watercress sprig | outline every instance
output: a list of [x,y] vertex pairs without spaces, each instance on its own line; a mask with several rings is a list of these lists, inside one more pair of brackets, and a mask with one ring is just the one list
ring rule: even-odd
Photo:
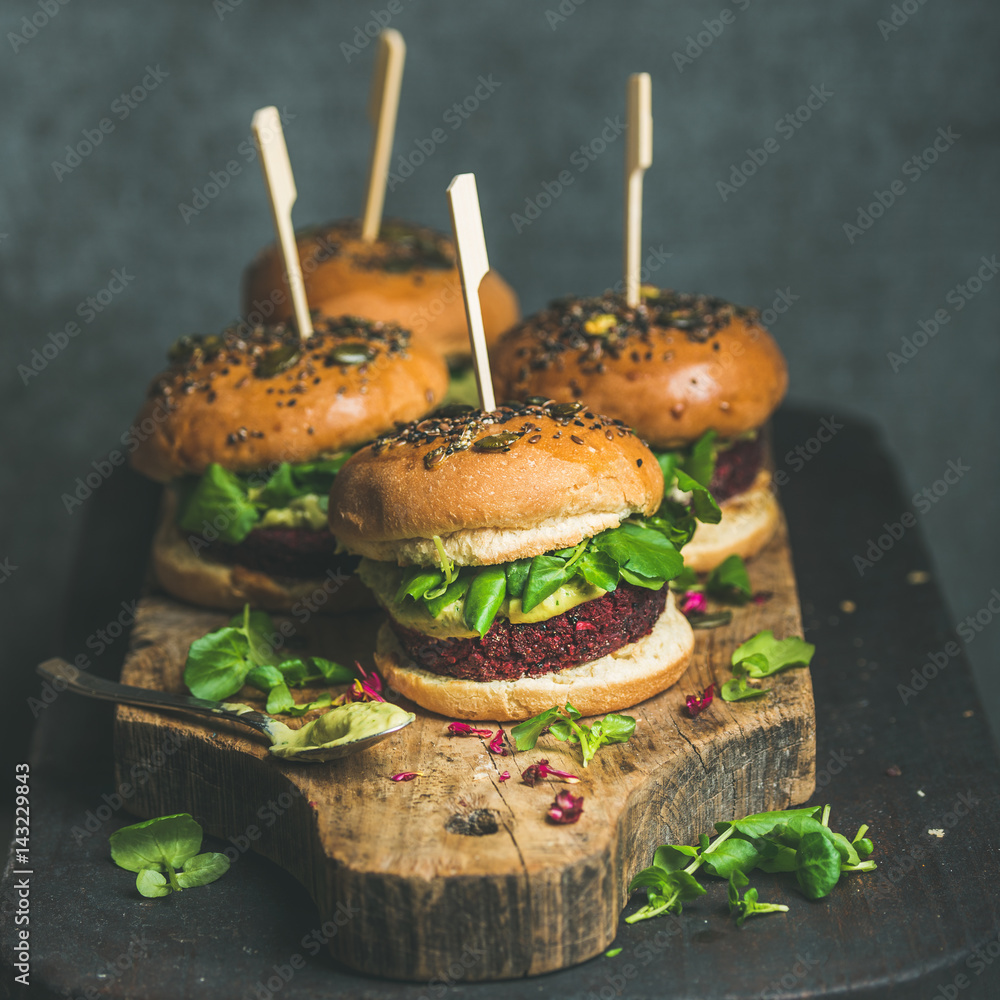
[[136,888],[145,897],[160,897],[188,888],[205,885],[216,880],[229,869],[230,863],[226,855],[214,852],[200,853],[203,836],[202,828],[189,814],[183,813],[148,820],[117,830],[109,839],[112,859],[121,868],[136,873]]
[[[647,904],[626,919],[629,924],[667,912],[680,914],[683,903],[705,892],[694,876],[700,868],[708,875],[728,879],[730,910],[740,926],[751,915],[788,910],[784,905],[758,902],[756,889],[746,889],[751,870],[794,873],[800,889],[809,900],[823,898],[834,888],[843,872],[874,871],[876,863],[867,859],[875,847],[865,835],[869,827],[862,825],[852,842],[829,826],[830,806],[755,813],[741,820],[715,823],[716,837],[701,836],[698,846],[664,844],[654,852],[653,865],[639,872],[629,884],[629,893],[644,887],[647,892]],[[747,890],[741,898],[739,889]]]
[[513,727],[511,733],[518,750],[532,750],[539,737],[547,731],[560,740],[580,744],[583,766],[587,766],[599,748],[607,744],[627,742],[634,732],[636,720],[632,717],[612,712],[589,726],[578,722],[582,715],[568,701],[564,707],[555,706]]
[[184,682],[195,696],[212,700],[225,700],[247,684],[267,693],[267,712],[298,715],[331,703],[328,694],[307,705],[296,705],[289,687],[302,687],[313,681],[324,681],[329,684],[351,683],[356,675],[352,670],[328,659],[313,656],[282,659],[277,655],[271,640],[277,630],[272,618],[263,611],[253,611],[247,606],[225,626],[200,638],[191,644],[185,664]]

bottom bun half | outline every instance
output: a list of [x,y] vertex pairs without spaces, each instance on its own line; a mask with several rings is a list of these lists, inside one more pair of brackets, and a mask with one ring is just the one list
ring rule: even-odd
[[712,571],[728,557],[735,554],[745,559],[754,556],[766,546],[776,533],[779,522],[779,507],[771,487],[771,474],[763,469],[750,489],[721,503],[722,519],[718,524],[698,523],[694,536],[682,550],[685,564],[696,572],[702,573]]
[[249,568],[202,558],[192,549],[183,533],[176,527],[172,492],[167,490],[160,522],[153,540],[152,563],[157,581],[170,595],[199,606],[227,610],[240,610],[248,602],[252,608],[272,612],[290,612],[303,608],[324,613],[335,613],[378,606],[371,594],[353,573],[335,572],[325,578],[300,579],[274,576]]
[[378,635],[375,660],[386,681],[396,691],[426,709],[461,720],[519,721],[569,701],[585,717],[629,708],[672,686],[686,670],[694,647],[694,636],[688,621],[677,609],[670,594],[665,609],[649,635],[597,660],[538,676],[507,680],[475,681],[442,676],[418,667],[403,651],[388,623],[383,624]]

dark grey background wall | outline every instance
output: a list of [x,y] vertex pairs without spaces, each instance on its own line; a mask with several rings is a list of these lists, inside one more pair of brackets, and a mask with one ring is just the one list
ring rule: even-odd
[[[655,161],[646,178],[644,244],[666,258],[649,277],[656,284],[717,294],[775,311],[773,329],[789,359],[793,400],[870,418],[882,426],[910,491],[932,490],[909,506],[933,550],[943,580],[956,624],[985,608],[1000,580],[997,559],[998,280],[998,13],[991,0],[807,3],[798,0],[720,0],[614,3],[609,0],[479,0],[474,4],[417,0],[276,4],[264,0],[132,3],[8,0],[0,13],[0,75],[6,110],[0,137],[0,372],[3,412],[1,591],[9,709],[30,723],[23,699],[36,688],[30,668],[59,642],[54,627],[72,554],[93,497],[68,511],[63,498],[120,441],[167,346],[183,332],[215,330],[236,315],[240,269],[272,233],[258,166],[248,158],[250,115],[270,102],[287,111],[286,135],[299,186],[299,225],[359,212],[370,139],[364,111],[373,46],[350,50],[377,12],[405,35],[409,49],[393,165],[421,147],[430,152],[387,197],[388,213],[448,228],[444,188],[456,171],[477,172],[492,262],[518,289],[527,312],[559,293],[599,291],[619,279],[623,139],[606,125],[623,114],[625,75],[643,69],[653,74]],[[1000,714],[1000,623],[973,633],[967,647],[995,720]],[[545,198],[562,170],[572,179],[560,196]],[[939,497],[949,466],[963,470]],[[778,458],[790,475],[802,459]],[[866,229],[858,210],[874,203]],[[88,296],[111,301],[90,311]],[[119,97],[137,87],[132,108]],[[75,320],[79,335],[60,334]]]

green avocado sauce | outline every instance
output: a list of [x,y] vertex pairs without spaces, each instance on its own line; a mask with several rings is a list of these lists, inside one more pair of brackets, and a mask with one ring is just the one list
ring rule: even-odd
[[312,759],[320,759],[320,751],[339,747],[384,732],[413,720],[415,716],[396,705],[386,702],[352,702],[334,708],[299,729],[292,729],[279,721],[270,725],[274,740],[269,752],[281,758],[292,759],[307,752]]

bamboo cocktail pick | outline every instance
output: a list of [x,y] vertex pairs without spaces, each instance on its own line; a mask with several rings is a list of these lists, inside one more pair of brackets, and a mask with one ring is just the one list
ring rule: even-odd
[[300,339],[305,340],[312,336],[313,331],[290,210],[298,197],[279,114],[276,107],[270,106],[255,111],[252,121],[252,132],[259,156],[290,292]]
[[625,155],[624,282],[627,305],[634,308],[640,304],[641,243],[642,215],[643,174],[652,164],[651,78],[647,72],[629,76],[627,91],[627,125]]
[[390,158],[393,144],[406,50],[402,35],[394,29],[386,29],[380,35],[368,111],[374,130],[374,136],[365,206],[362,219],[361,240],[371,244],[377,240],[381,224]]
[[480,283],[489,270],[488,260],[475,175],[471,173],[456,175],[447,188],[448,197],[476,376],[481,406],[484,411],[492,411],[496,408],[479,295]]

